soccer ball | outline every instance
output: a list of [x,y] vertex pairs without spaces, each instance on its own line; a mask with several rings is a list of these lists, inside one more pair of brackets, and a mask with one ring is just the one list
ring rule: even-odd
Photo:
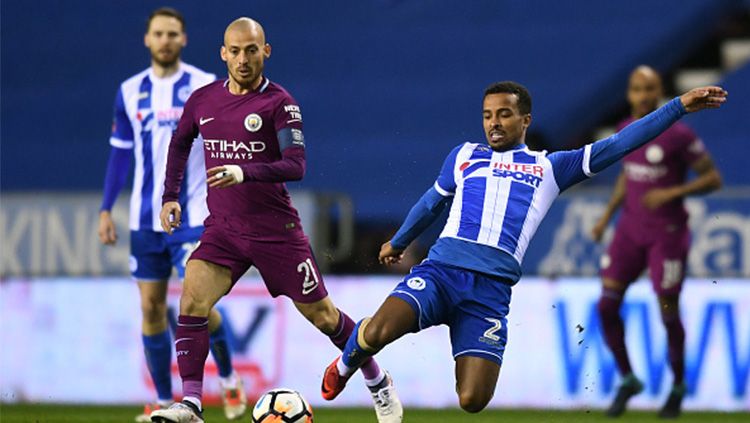
[[291,389],[278,388],[269,391],[259,398],[252,412],[252,421],[255,423],[268,423],[272,422],[295,423],[313,423],[313,415],[312,408],[299,392]]

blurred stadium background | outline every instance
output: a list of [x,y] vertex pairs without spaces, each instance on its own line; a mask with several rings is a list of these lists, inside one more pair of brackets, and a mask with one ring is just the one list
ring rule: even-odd
[[[726,184],[719,194],[688,200],[693,238],[683,310],[687,334],[687,377],[689,388],[686,410],[750,411],[750,191],[746,163],[750,150],[750,0],[508,1],[448,1],[372,0],[357,2],[229,1],[215,5],[204,2],[172,2],[186,17],[189,41],[183,60],[220,75],[227,73],[218,55],[224,27],[243,14],[260,20],[274,49],[265,74],[286,86],[302,105],[308,146],[308,172],[303,182],[289,185],[335,300],[357,317],[372,313],[409,265],[420,261],[439,230],[435,226],[409,250],[407,263],[393,270],[378,266],[375,255],[422,192],[432,184],[444,156],[459,142],[483,140],[479,114],[482,89],[492,81],[510,79],[526,84],[535,99],[530,144],[537,149],[557,150],[575,147],[607,135],[628,110],[624,95],[628,73],[637,64],[649,64],[663,73],[669,96],[702,84],[721,83],[731,94],[724,110],[693,115],[685,119],[704,139]],[[114,95],[119,82],[149,65],[142,39],[146,16],[161,3],[149,1],[103,2],[45,0],[33,3],[3,2],[0,11],[2,35],[1,162],[0,397],[1,408],[17,403],[139,404],[152,398],[141,346],[137,289],[128,276],[127,201],[121,197],[115,212],[120,238],[116,248],[101,247],[96,232]],[[493,408],[601,409],[609,402],[617,385],[616,367],[599,334],[595,305],[599,292],[597,273],[602,248],[587,236],[603,209],[618,169],[613,169],[564,195],[553,207],[527,252],[524,278],[515,290],[510,319],[510,340]],[[257,276],[250,273],[219,306],[232,327],[231,341],[236,358],[251,394],[283,384],[300,390],[316,406],[323,405],[318,393],[321,372],[336,351],[283,300],[270,300]],[[456,405],[447,331],[437,328],[402,340],[382,353],[382,361],[393,373],[403,400],[410,407],[452,407]],[[663,329],[651,287],[641,280],[627,296],[627,336],[637,374],[647,381],[647,390],[632,402],[635,408],[656,409],[672,386]],[[368,406],[370,399],[365,389],[349,389],[335,406]],[[209,359],[207,390],[216,395],[215,369]],[[170,304],[177,304],[179,283],[170,289]],[[415,359],[407,363],[398,359],[408,354]]]

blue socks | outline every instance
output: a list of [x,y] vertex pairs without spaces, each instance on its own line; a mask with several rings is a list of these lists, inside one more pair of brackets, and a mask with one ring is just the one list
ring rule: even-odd
[[173,347],[170,334],[168,330],[161,333],[149,336],[145,335],[142,336],[146,361],[151,377],[156,389],[159,401],[173,401],[171,381],[171,368],[172,351]]
[[360,327],[364,320],[360,320],[355,326],[343,350],[341,361],[347,369],[347,373],[351,374],[363,364],[366,360],[374,355],[374,353],[367,350],[358,342],[359,331]]
[[230,377],[233,371],[231,363],[231,354],[226,334],[226,320],[222,318],[222,323],[214,332],[210,333],[210,350],[218,368],[219,377],[225,378]]

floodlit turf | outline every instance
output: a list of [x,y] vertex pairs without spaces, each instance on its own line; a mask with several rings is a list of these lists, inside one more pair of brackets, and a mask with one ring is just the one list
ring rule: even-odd
[[[615,420],[606,419],[600,410],[553,411],[547,410],[489,410],[473,416],[456,409],[435,410],[415,409],[406,409],[404,422],[409,423],[464,422],[479,423],[483,422],[542,423],[548,422],[553,423],[593,422],[608,421],[621,423],[634,422],[643,423],[664,421],[657,418],[654,412],[628,412],[622,418]],[[74,406],[42,405],[14,405],[0,404],[0,423],[91,422],[131,422],[138,411],[138,407]],[[374,411],[367,409],[351,409],[319,408],[315,411],[315,422],[320,423],[344,423],[375,422]],[[750,422],[750,413],[686,413],[677,421],[681,423],[731,423]],[[207,422],[226,422],[220,409],[212,408],[206,411],[205,416]],[[250,417],[246,416],[240,422],[250,422]]]

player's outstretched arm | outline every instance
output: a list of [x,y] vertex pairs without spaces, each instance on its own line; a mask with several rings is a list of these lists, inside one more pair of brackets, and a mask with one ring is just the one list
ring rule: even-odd
[[629,153],[643,145],[666,130],[674,123],[687,113],[719,107],[727,100],[727,92],[721,88],[712,86],[693,89],[679,97],[675,98],[663,106],[642,118],[635,121],[627,126],[617,133],[609,137],[595,142],[577,150],[563,151],[552,153],[548,157],[552,163],[556,181],[561,192],[566,189],[603,170],[621,159]]
[[706,109],[718,108],[725,102],[728,94],[723,88],[711,86],[693,89],[669,102],[655,111],[625,127],[619,132],[610,137],[591,144],[589,167],[592,173],[597,173],[619,160],[632,151],[638,148],[663,132],[687,113],[695,112]]
[[415,239],[440,216],[441,212],[449,202],[451,197],[447,197],[440,194],[434,186],[429,189],[411,209],[404,222],[391,240],[382,245],[379,257],[380,263],[388,265],[398,263],[403,256],[403,252],[410,243]]

